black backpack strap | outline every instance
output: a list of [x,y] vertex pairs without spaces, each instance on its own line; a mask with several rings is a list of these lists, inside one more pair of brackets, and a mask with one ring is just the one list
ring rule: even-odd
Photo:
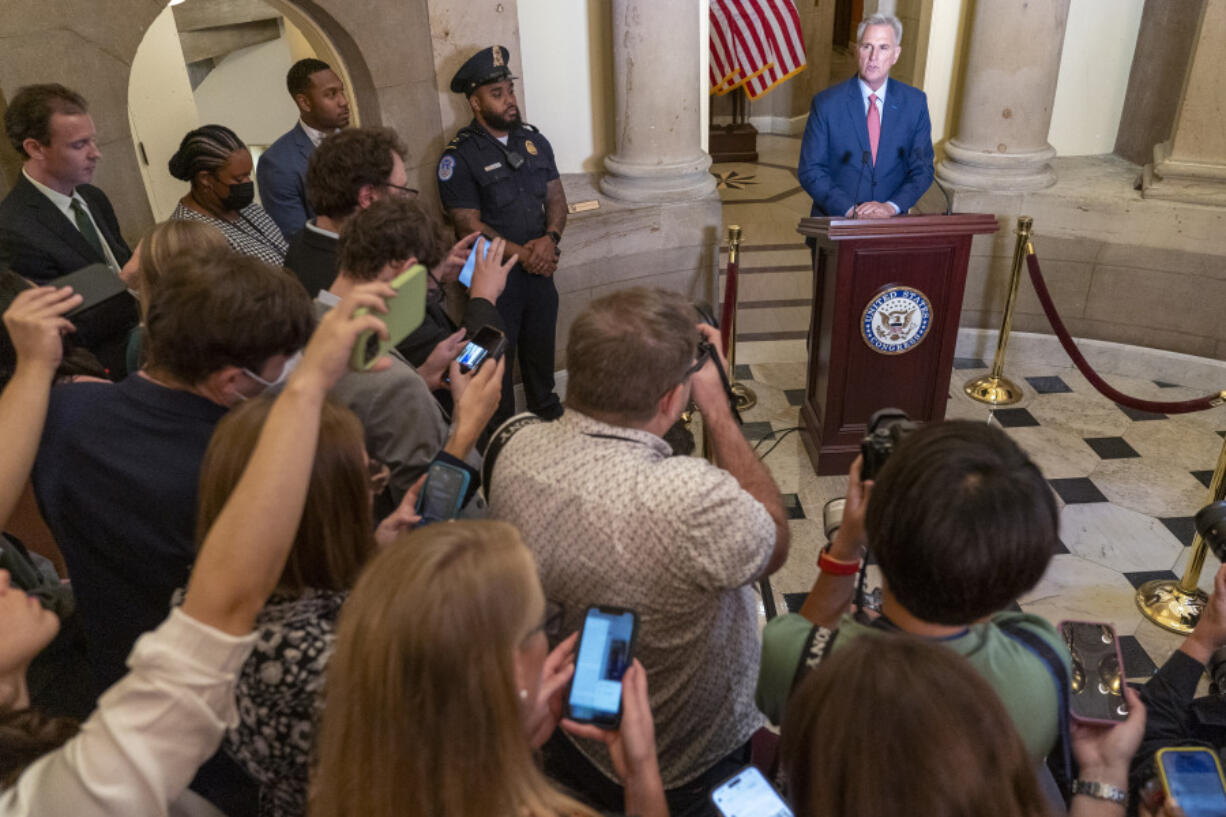
[[[1058,706],[1058,729],[1057,744],[1047,762],[1067,802],[1071,796],[1071,785],[1074,778],[1074,771],[1071,751],[1069,706],[1070,694],[1070,682],[1063,662],[1054,648],[1035,633],[1016,622],[1006,622],[999,625],[1000,630],[1007,636],[1025,647],[1041,661],[1046,668],[1056,687]],[[1053,767],[1053,759],[1058,753],[1061,766]]]
[[525,427],[546,421],[531,412],[526,412],[514,416],[509,419],[493,433],[484,452],[481,470],[481,485],[487,503],[489,502],[492,483],[491,479],[498,456],[503,448],[515,433]]

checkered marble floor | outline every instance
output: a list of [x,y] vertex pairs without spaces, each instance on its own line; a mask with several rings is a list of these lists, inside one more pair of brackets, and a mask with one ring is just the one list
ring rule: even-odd
[[[1183,640],[1144,620],[1134,602],[1135,589],[1152,578],[1178,578],[1188,558],[1194,530],[1192,515],[1209,500],[1207,487],[1226,431],[1226,407],[1190,415],[1168,416],[1134,412],[1101,397],[1074,368],[1054,366],[1006,374],[1024,384],[1025,397],[1017,406],[993,412],[961,394],[961,383],[989,371],[983,359],[956,359],[947,416],[999,423],[1043,469],[1061,508],[1061,549],[1040,584],[1020,600],[1020,608],[1057,622],[1065,618],[1108,621],[1118,630],[1128,679],[1145,680]],[[817,553],[824,544],[820,515],[825,501],[845,494],[847,477],[816,477],[796,430],[805,377],[803,361],[739,364],[735,376],[755,390],[760,404],[745,413],[745,435],[756,444],[781,487],[791,520],[792,548],[788,563],[771,579],[772,601],[780,608],[796,609],[815,578]],[[1171,382],[1110,377],[1112,384],[1124,391],[1152,399],[1185,399],[1199,393]],[[1200,584],[1208,590],[1219,563],[1210,554]],[[869,585],[876,586],[880,575],[870,566]]]

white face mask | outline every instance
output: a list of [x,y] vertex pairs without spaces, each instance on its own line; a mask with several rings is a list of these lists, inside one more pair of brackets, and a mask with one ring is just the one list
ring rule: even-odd
[[[302,358],[302,351],[300,350],[287,359],[278,377],[272,381],[265,380],[261,376],[249,369],[243,368],[241,371],[249,377],[266,388],[272,388],[280,385],[286,381],[288,377],[300,362]],[[244,395],[241,399],[247,399]]]

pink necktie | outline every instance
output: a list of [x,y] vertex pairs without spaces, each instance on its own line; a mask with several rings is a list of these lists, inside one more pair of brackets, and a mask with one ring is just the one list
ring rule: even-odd
[[880,116],[877,106],[877,98],[875,94],[870,94],[869,101],[869,108],[867,114],[867,128],[874,165],[876,160],[881,129]]

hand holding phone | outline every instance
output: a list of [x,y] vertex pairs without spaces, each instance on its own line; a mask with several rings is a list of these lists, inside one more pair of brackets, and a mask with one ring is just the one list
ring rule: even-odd
[[462,507],[470,479],[469,473],[463,469],[441,461],[433,461],[427,470],[426,480],[419,493],[416,510],[421,525],[455,518]]
[[504,333],[495,327],[487,324],[481,328],[465,346],[456,360],[459,365],[461,374],[478,369],[487,358],[497,359],[501,357],[505,350],[506,340]]
[[573,722],[590,724],[609,729],[617,728],[622,718],[622,679],[632,660],[637,626],[637,615],[632,610],[605,606],[591,606],[586,611],[577,654],[575,671],[567,701],[567,716]]
[[1222,766],[1216,752],[1202,747],[1168,747],[1158,750],[1156,757],[1156,763],[1162,784],[1168,798],[1172,798],[1182,810],[1185,817],[1220,817],[1226,814],[1226,780],[1223,776]]
[[714,805],[723,817],[792,817],[793,813],[789,806],[755,766],[748,766],[713,789],[710,796]]
[[1124,698],[1125,672],[1116,634],[1113,627],[1106,623],[1064,621],[1058,626],[1072,657],[1072,679],[1069,705],[1072,718],[1083,723],[1106,725],[1114,725],[1128,719],[1129,710]]
[[426,283],[426,268],[420,264],[414,264],[389,283],[397,295],[386,300],[387,312],[372,311],[365,306],[353,312],[355,319],[369,313],[383,321],[387,328],[387,337],[383,338],[371,331],[363,332],[354,344],[350,364],[355,371],[369,370],[377,360],[414,331],[423,321],[425,313]]
[[475,241],[459,274],[458,280],[465,288],[471,288],[473,275],[479,255],[484,260],[489,248],[490,239],[482,233]]

